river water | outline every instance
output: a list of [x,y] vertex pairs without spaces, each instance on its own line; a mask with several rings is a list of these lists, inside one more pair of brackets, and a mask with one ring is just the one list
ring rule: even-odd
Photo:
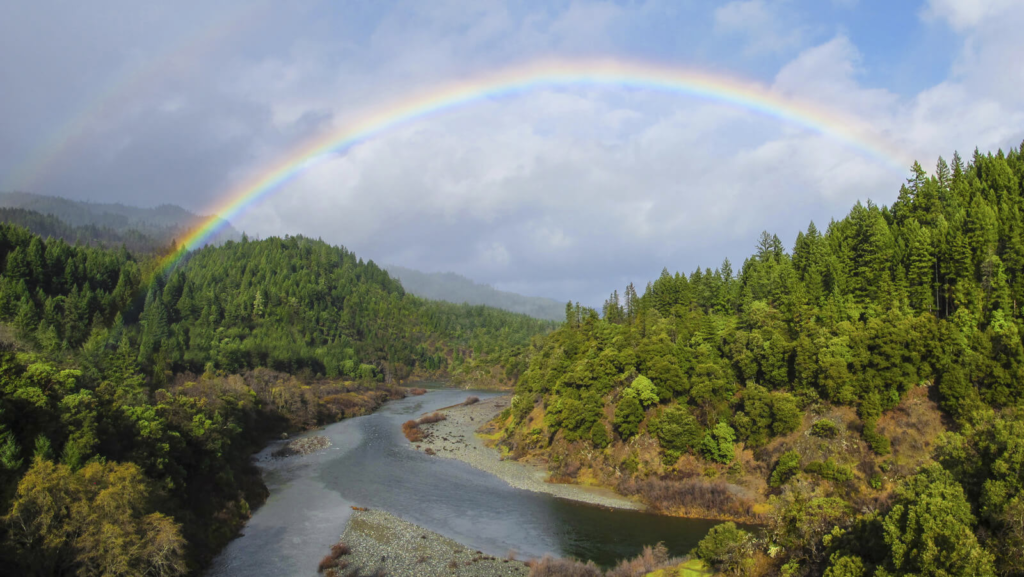
[[462,402],[469,393],[486,399],[496,393],[435,388],[425,395],[390,402],[372,415],[345,420],[316,433],[330,437],[333,446],[321,453],[278,460],[267,458],[280,444],[274,443],[258,455],[271,496],[244,527],[242,536],[232,541],[216,560],[208,573],[210,577],[315,575],[317,564],[341,535],[354,506],[381,509],[491,555],[504,556],[513,550],[520,560],[550,554],[594,561],[606,566],[639,553],[644,545],[664,542],[672,554],[685,555],[716,522],[659,516],[635,511],[607,509],[513,488],[500,479],[458,461],[431,457],[412,449],[400,432],[401,423],[420,414]]

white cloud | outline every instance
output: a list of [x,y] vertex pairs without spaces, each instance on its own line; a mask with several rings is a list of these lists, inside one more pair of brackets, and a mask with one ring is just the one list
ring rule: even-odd
[[928,0],[923,12],[924,18],[945,20],[954,30],[963,31],[975,27],[987,20],[999,16],[1004,13],[1021,7],[1019,0]]
[[[576,86],[480,100],[385,131],[351,149],[324,157],[239,218],[236,224],[255,234],[305,234],[350,247],[362,257],[429,270],[453,270],[500,287],[595,304],[631,279],[642,286],[662,269],[690,271],[697,265],[713,267],[728,255],[737,269],[763,228],[779,234],[787,243],[813,218],[821,228],[861,198],[891,203],[904,176],[834,139],[771,117],[705,100],[642,90]],[[301,34],[260,58],[212,59],[206,66],[217,73],[198,88],[183,83],[164,91],[154,104],[143,102],[109,128],[109,140],[97,139],[97,150],[137,151],[129,163],[110,161],[108,171],[132,169],[147,187],[166,181],[161,198],[178,201],[179,174],[191,174],[187,160],[203,159],[190,208],[202,209],[196,197],[222,198],[224,173],[236,184],[276,166],[311,135],[334,130],[419,90],[532,58],[597,54],[636,56],[618,45],[625,23],[640,18],[656,21],[680,3],[651,1],[640,5],[574,1],[530,6],[491,1],[400,2],[354,33]],[[947,16],[964,43],[947,78],[912,96],[867,84],[871,71],[851,37],[842,34],[801,49],[810,36],[791,3],[745,0],[702,13],[715,19],[714,47],[736,37],[748,55],[765,51],[789,61],[760,71],[772,90],[856,119],[930,166],[938,154],[1016,144],[1024,135],[1023,69],[1017,62],[1021,10],[1004,3],[999,12],[945,0],[932,0],[925,19],[945,26]],[[664,63],[687,63],[703,54],[662,53]],[[157,127],[146,125],[150,109],[159,110]],[[98,169],[84,161],[82,173],[92,175]],[[726,65],[708,55],[706,68]],[[686,38],[686,43],[712,42],[707,38]],[[0,121],[11,116],[0,106]]]
[[799,44],[804,36],[804,28],[796,24],[793,19],[783,15],[784,2],[769,3],[765,0],[734,0],[714,10],[714,23],[716,32],[730,34],[739,34],[745,36],[747,40],[745,49],[748,54],[764,52],[777,52],[791,48]]

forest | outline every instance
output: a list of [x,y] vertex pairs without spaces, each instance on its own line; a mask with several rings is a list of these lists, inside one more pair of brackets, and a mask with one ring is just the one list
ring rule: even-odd
[[162,257],[174,247],[143,255],[93,244],[68,244],[64,235],[75,227],[18,212],[25,225],[52,227],[47,238],[14,223],[0,225],[0,566],[19,575],[178,575],[198,570],[235,535],[251,511],[266,498],[266,490],[248,457],[272,438],[370,412],[385,401],[405,395],[399,384],[412,377],[467,379],[494,386],[514,384],[523,369],[531,337],[554,329],[554,323],[485,307],[432,302],[410,295],[382,269],[340,247],[301,237],[232,241],[194,251],[168,271],[161,268]]
[[559,481],[609,486],[643,499],[651,508],[667,513],[761,524],[764,533],[746,531],[731,522],[716,527],[694,552],[716,570],[729,574],[798,576],[1024,575],[1024,351],[1021,340],[1024,299],[1024,160],[1021,148],[938,161],[931,176],[917,162],[892,206],[857,203],[844,218],[799,233],[790,251],[774,233],[762,233],[753,254],[735,269],[729,261],[687,274],[664,272],[639,294],[633,284],[611,295],[600,311],[569,302],[562,327],[534,342],[511,407],[499,417],[504,429],[502,444],[514,458],[545,463]]

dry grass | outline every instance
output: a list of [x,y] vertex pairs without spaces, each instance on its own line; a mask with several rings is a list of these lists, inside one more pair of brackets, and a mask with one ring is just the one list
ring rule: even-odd
[[336,574],[340,571],[348,567],[348,562],[340,558],[350,554],[351,550],[346,544],[339,542],[332,546],[329,554],[324,557],[320,562],[318,566],[318,573]]
[[641,554],[633,559],[621,561],[617,566],[606,573],[606,577],[640,577],[676,562],[670,560],[667,549],[660,543],[653,547],[645,546]]
[[533,560],[526,562],[530,569],[529,577],[603,577],[603,571],[591,562],[584,563],[571,559],[554,558],[549,556],[545,556],[539,560]]
[[700,477],[683,479],[667,479],[651,478],[643,479],[629,478],[620,483],[618,489],[623,494],[640,496],[655,512],[696,517],[730,519],[758,522],[762,520],[755,500],[741,495],[743,490],[722,480],[710,480]]
[[418,419],[418,425],[429,424],[434,423],[446,420],[446,417],[443,413],[435,412]]
[[540,559],[526,562],[530,569],[529,577],[642,577],[654,571],[680,564],[682,559],[670,559],[667,550],[661,542],[654,547],[646,546],[640,555],[632,559],[622,561],[615,567],[604,572],[592,562],[583,562],[572,559],[562,559],[546,556]]
[[403,433],[410,442],[418,442],[422,441],[426,438],[426,434],[420,427],[420,425],[434,423],[446,420],[446,416],[443,413],[435,412],[416,420],[409,420],[402,424],[402,429]]
[[402,424],[402,430],[405,437],[411,442],[420,442],[425,438],[425,434],[419,427],[419,423],[415,420],[408,420]]

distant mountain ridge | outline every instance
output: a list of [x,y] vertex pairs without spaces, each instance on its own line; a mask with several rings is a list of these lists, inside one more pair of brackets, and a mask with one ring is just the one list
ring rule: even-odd
[[170,243],[158,241],[134,229],[119,231],[106,227],[91,225],[73,226],[52,215],[21,208],[0,207],[0,222],[18,225],[44,238],[60,239],[70,244],[93,245],[108,248],[117,248],[123,246],[134,254],[152,254],[169,249]]
[[565,304],[548,298],[527,296],[499,290],[487,285],[476,283],[470,279],[452,272],[440,273],[426,273],[394,265],[384,267],[388,273],[398,279],[407,291],[419,297],[461,304],[485,305],[513,312],[523,313],[536,318],[555,320],[565,320]]
[[[177,205],[163,204],[153,208],[144,208],[129,206],[118,203],[101,203],[73,200],[61,197],[41,195],[23,192],[0,192],[0,207],[24,209],[55,217],[73,227],[87,227],[92,226],[108,229],[120,233],[135,231],[162,243],[183,239],[187,234],[207,221],[209,217],[195,214]],[[242,235],[227,223],[212,241],[215,245],[227,240],[238,240]]]

